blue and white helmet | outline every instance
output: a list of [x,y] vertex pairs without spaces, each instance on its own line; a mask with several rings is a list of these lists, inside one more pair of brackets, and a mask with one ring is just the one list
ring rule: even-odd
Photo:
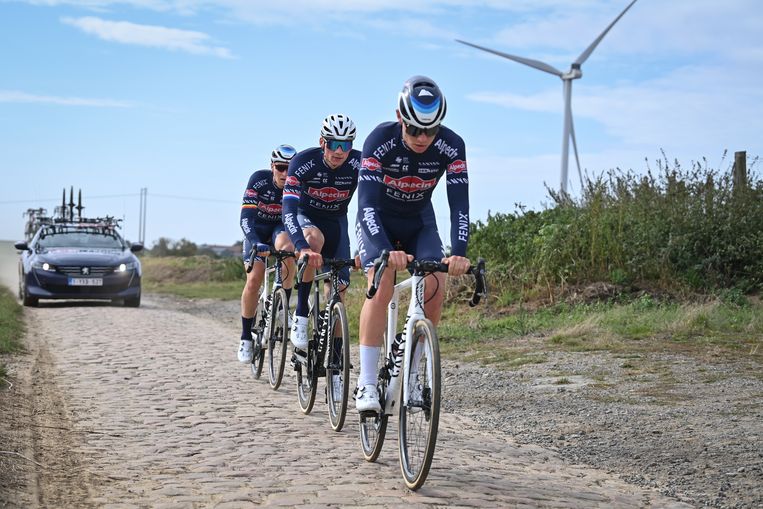
[[296,155],[297,152],[293,146],[287,145],[280,145],[272,151],[271,158],[271,163],[284,163],[288,164],[292,158]]
[[424,129],[439,126],[445,116],[447,107],[445,98],[434,80],[425,76],[413,76],[406,81],[398,97],[398,111],[405,122],[410,125]]
[[353,141],[356,136],[356,127],[353,121],[347,116],[343,114],[333,114],[326,117],[323,121],[321,132],[321,137],[325,139],[330,139],[342,141]]

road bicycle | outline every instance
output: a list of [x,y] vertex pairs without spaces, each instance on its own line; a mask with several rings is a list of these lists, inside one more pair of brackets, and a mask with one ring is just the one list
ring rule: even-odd
[[[288,300],[285,291],[282,286],[282,263],[284,259],[296,256],[292,251],[271,249],[269,256],[265,259],[266,266],[263,281],[261,288],[257,308],[252,327],[253,349],[253,359],[251,365],[252,373],[255,379],[259,379],[263,370],[265,354],[267,350],[269,368],[268,375],[270,385],[273,390],[278,389],[281,383],[284,371],[288,340],[289,329],[288,318]],[[251,272],[253,265],[247,263],[246,272]],[[255,255],[253,246],[251,255],[253,260]],[[271,278],[273,282],[273,287],[270,291]]]
[[[438,429],[441,398],[441,379],[439,345],[436,329],[424,313],[425,276],[437,272],[448,272],[448,266],[439,262],[414,260],[407,265],[412,276],[394,286],[392,298],[388,306],[384,345],[381,352],[382,364],[378,374],[378,386],[381,412],[361,412],[359,432],[364,459],[374,462],[380,454],[386,433],[388,419],[396,409],[399,413],[398,433],[400,463],[403,476],[407,487],[412,490],[420,488],[426,480],[433,459]],[[485,261],[480,258],[475,266],[471,266],[468,272],[475,277],[475,291],[468,305],[475,306],[486,296]],[[367,293],[367,298],[372,298],[377,290],[388,261],[389,252],[384,251],[374,264],[375,273],[373,282]],[[399,301],[402,293],[411,290],[411,298],[404,327],[401,332],[397,332],[398,312]]]
[[[348,321],[346,310],[340,299],[340,271],[346,267],[355,267],[355,259],[331,259],[323,258],[323,264],[329,270],[315,276],[308,314],[308,347],[306,353],[295,348],[292,358],[292,364],[296,373],[298,400],[300,408],[305,415],[312,411],[317,393],[318,378],[326,378],[326,400],[331,427],[335,431],[341,431],[345,421],[349,391],[350,355]],[[320,298],[324,281],[328,281],[330,285],[329,295],[321,311]],[[301,281],[303,272],[307,266],[306,257],[301,260],[296,281]]]

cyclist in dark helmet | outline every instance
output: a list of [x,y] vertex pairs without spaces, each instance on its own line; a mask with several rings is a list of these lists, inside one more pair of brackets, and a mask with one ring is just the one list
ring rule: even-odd
[[[447,110],[446,100],[437,84],[431,78],[415,75],[406,81],[399,95],[396,109],[397,121],[379,124],[366,138],[362,152],[362,165],[359,178],[356,233],[361,262],[371,284],[373,277],[373,262],[384,249],[390,251],[388,266],[374,299],[365,299],[360,318],[360,369],[356,402],[357,411],[380,411],[376,382],[378,370],[377,364],[386,324],[386,309],[392,295],[394,271],[404,269],[410,259],[441,261],[449,265],[448,274],[455,276],[465,274],[470,265],[466,252],[469,233],[469,206],[467,169],[464,140],[442,123]],[[445,176],[450,212],[451,255],[446,257],[437,227],[431,197],[436,185]],[[445,274],[435,273],[426,278],[425,313],[435,325],[439,322],[445,289]]]
[[[257,171],[251,175],[244,194],[240,217],[240,225],[244,233],[243,257],[245,266],[252,266],[252,270],[247,273],[247,280],[241,295],[242,334],[238,354],[238,361],[251,364],[253,356],[253,345],[251,331],[259,296],[259,292],[265,273],[265,261],[271,244],[278,250],[292,250],[293,246],[284,228],[282,221],[282,197],[289,163],[297,153],[291,145],[280,145],[272,151],[270,168]],[[293,259],[289,258],[284,261],[284,277],[283,286],[290,297],[295,272]]]

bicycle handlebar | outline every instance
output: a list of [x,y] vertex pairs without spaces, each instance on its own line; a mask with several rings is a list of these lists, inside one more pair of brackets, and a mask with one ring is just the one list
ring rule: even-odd
[[[295,253],[293,251],[283,250],[277,250],[272,246],[268,246],[269,256],[273,256],[280,261],[286,258],[295,257]],[[245,263],[245,269],[246,273],[250,273],[253,268],[252,260],[256,255],[257,251],[256,250],[257,245],[254,243],[250,252],[250,259],[249,263]]]
[[[348,267],[353,268],[357,268],[355,259],[344,259],[338,258],[334,259],[330,258],[323,258],[323,266],[327,266],[332,271],[338,271],[343,268]],[[301,283],[305,271],[307,267],[308,255],[305,254],[297,263],[298,265],[298,270],[296,278],[296,283]]]
[[[477,264],[470,266],[467,272],[475,277],[475,289],[471,298],[468,302],[470,307],[476,306],[482,298],[487,296],[486,271],[485,267],[486,263],[483,258],[478,258]],[[375,295],[380,284],[382,275],[388,264],[389,251],[384,250],[374,262],[374,278],[371,286],[367,291],[366,296],[369,300]],[[412,271],[421,273],[448,272],[448,265],[441,262],[429,260],[413,260],[407,264],[407,269]]]

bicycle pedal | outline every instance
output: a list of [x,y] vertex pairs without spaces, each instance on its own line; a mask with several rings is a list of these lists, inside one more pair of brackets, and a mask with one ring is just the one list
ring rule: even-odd
[[367,411],[363,411],[359,412],[360,417],[361,421],[364,421],[368,419],[375,420],[379,416],[378,412],[371,410],[365,410]]

